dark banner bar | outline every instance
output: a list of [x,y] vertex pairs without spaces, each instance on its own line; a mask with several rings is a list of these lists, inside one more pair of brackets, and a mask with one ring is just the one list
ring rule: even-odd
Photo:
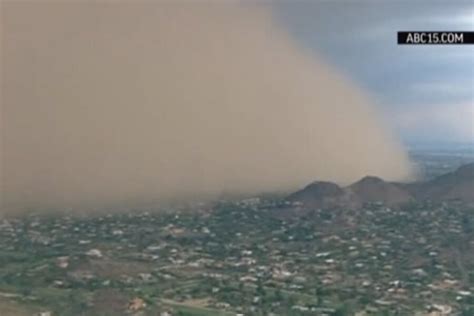
[[474,44],[474,31],[400,31],[397,35],[398,44],[403,45],[451,45],[470,44]]

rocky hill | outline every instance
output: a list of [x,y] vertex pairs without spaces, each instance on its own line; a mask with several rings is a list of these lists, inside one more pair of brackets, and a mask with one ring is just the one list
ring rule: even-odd
[[345,189],[350,191],[359,204],[379,202],[390,206],[412,201],[415,199],[410,192],[392,183],[387,182],[377,177],[367,176],[356,182]]
[[321,181],[317,181],[308,185],[303,189],[292,194],[288,198],[288,200],[293,201],[297,201],[302,203],[306,205],[310,205],[314,207],[323,208],[338,206],[344,206],[347,199],[345,196],[346,195],[346,191],[334,183]]
[[474,203],[474,162],[460,167],[455,171],[441,176],[426,182],[404,183],[397,183],[387,182],[377,177],[371,176],[367,176],[356,182],[346,187],[341,187],[334,183],[317,181],[294,193],[288,196],[287,200],[295,202],[300,202],[306,206],[313,207],[322,208],[345,207],[356,208],[368,203],[382,203],[388,206],[396,206],[415,201],[438,201],[459,200],[468,203]]
[[407,187],[418,200],[430,200],[434,201],[455,200],[461,200],[467,202],[474,203],[474,162],[460,167],[455,171],[438,177],[428,182],[415,184]]

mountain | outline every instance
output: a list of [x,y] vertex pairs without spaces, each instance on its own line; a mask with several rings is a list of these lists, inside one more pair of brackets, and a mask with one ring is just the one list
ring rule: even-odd
[[461,166],[453,172],[440,176],[430,181],[413,186],[412,192],[418,200],[430,200],[435,201],[454,200],[460,200],[471,203],[474,203],[474,163]]
[[330,208],[338,206],[344,206],[347,199],[345,190],[344,190],[336,184],[331,182],[317,181],[310,184],[301,190],[294,193],[287,197],[287,200],[295,202],[300,202],[306,205],[319,208]]
[[400,183],[395,183],[387,182],[377,177],[371,176],[367,176],[356,182],[346,187],[341,187],[334,183],[317,181],[312,183],[304,188],[288,196],[287,200],[295,202],[300,202],[307,207],[325,208],[342,207],[357,208],[367,203],[372,203],[379,202],[389,206],[398,206],[409,202],[418,201],[436,201],[459,200],[468,203],[474,203],[474,162],[460,167],[455,171],[438,177],[428,182]]
[[353,193],[354,197],[358,199],[359,204],[379,202],[389,206],[396,205],[409,202],[414,200],[414,198],[410,192],[394,184],[385,181],[377,177],[367,176],[346,188]]

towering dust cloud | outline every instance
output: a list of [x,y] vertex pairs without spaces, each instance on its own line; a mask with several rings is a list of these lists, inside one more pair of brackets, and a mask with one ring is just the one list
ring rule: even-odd
[[290,189],[320,178],[345,183],[370,173],[389,179],[400,179],[410,175],[407,158],[382,125],[367,99],[347,81],[315,57],[299,48],[272,17],[266,8],[231,4],[121,3],[49,3],[31,4],[21,3],[3,3],[2,18],[2,153],[4,210],[29,207],[35,208],[98,205],[132,200],[137,201],[153,200],[178,196],[217,194],[221,192],[251,192]]

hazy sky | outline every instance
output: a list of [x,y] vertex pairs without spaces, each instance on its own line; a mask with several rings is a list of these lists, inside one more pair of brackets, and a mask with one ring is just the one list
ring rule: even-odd
[[324,56],[328,60],[349,76],[358,84],[375,97],[387,118],[404,141],[459,141],[474,140],[474,45],[442,46],[397,46],[396,41],[396,32],[406,30],[440,31],[447,30],[474,31],[474,3],[470,1],[456,1],[449,1],[352,1],[282,1],[275,5],[279,20],[303,46]]
[[2,138],[3,190],[7,208],[97,205],[150,200],[179,196],[212,195],[228,192],[250,193],[275,190],[292,190],[315,180],[328,180],[346,184],[369,174],[392,180],[407,180],[412,174],[406,153],[365,91],[354,84],[362,80],[350,80],[295,39],[285,26],[270,8],[256,5],[159,2],[77,2],[61,2],[8,2],[2,13]]
[[473,114],[474,46],[396,46],[396,32],[400,30],[473,30],[473,3],[445,4],[433,2],[401,2],[281,1],[262,4],[209,2],[132,1],[7,1],[2,14],[2,148],[2,191],[8,206],[60,206],[141,201],[177,196],[217,194],[223,192],[258,192],[268,190],[289,190],[316,180],[350,183],[366,175],[376,175],[389,180],[406,180],[413,175],[406,153],[398,141],[470,141],[474,140]]

